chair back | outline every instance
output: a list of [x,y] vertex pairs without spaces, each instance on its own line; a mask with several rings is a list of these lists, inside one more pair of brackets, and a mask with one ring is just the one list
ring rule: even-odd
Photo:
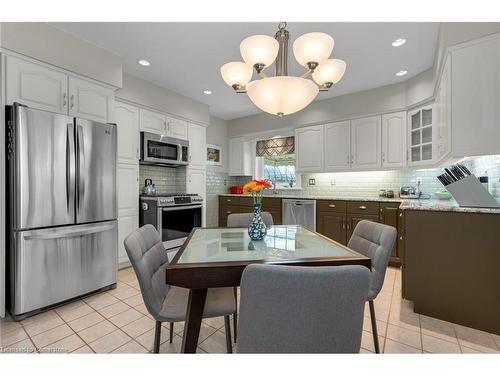
[[366,220],[362,220],[357,224],[349,241],[347,246],[353,250],[371,258],[372,266],[372,276],[368,298],[369,300],[373,300],[378,294],[382,288],[389,259],[397,237],[397,232],[396,228],[387,225]]
[[166,272],[165,268],[169,263],[166,251],[161,240],[161,238],[154,226],[147,224],[128,235],[124,241],[124,245],[133,268],[138,279],[145,306],[153,317],[157,320],[161,320],[160,312],[164,301],[170,287],[166,283]]
[[253,264],[246,267],[243,273],[241,282],[240,313],[238,343],[238,352],[243,353],[358,353],[360,348],[364,310],[370,279],[370,271],[365,266],[306,267]]
[[[254,214],[252,213],[241,213],[237,214],[232,214],[228,215],[227,220],[227,227],[241,228],[248,227],[252,221]],[[272,215],[268,212],[262,212],[261,215],[263,221],[268,228],[273,225],[273,220]]]

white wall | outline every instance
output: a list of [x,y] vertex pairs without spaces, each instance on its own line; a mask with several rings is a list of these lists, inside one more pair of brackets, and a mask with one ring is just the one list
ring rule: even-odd
[[116,87],[122,87],[122,65],[121,58],[105,50],[88,43],[69,34],[52,27],[44,23],[1,23],[0,46],[7,49],[56,66],[81,75],[97,80]]
[[307,125],[338,121],[351,118],[400,110],[406,107],[406,85],[405,82],[345,95],[314,102],[305,109],[294,114],[280,118],[271,114],[263,113],[258,114],[228,121],[229,131],[230,136],[235,136],[258,132],[268,131],[272,129],[294,128]]
[[123,75],[123,87],[114,94],[118,98],[139,104],[183,118],[190,121],[205,124],[210,124],[209,106],[192,99],[184,96],[150,82],[125,73]]
[[221,147],[221,158],[222,164],[221,166],[213,165],[207,165],[207,171],[218,172],[227,172],[228,168],[228,128],[227,121],[214,116],[210,116],[210,124],[206,130],[206,140],[207,144],[211,144],[216,145]]

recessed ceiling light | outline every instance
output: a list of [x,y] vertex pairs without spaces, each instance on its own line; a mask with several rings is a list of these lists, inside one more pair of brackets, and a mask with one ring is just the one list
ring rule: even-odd
[[143,66],[149,66],[150,64],[150,62],[148,60],[142,59],[138,61],[139,64]]
[[402,71],[398,71],[396,74],[396,76],[403,76],[407,74],[409,72],[406,70],[400,70]]
[[207,95],[211,95],[212,93],[212,91],[210,90],[204,90],[203,93]]
[[399,38],[397,39],[392,42],[392,46],[394,47],[398,47],[401,46],[406,43],[406,39],[404,38]]

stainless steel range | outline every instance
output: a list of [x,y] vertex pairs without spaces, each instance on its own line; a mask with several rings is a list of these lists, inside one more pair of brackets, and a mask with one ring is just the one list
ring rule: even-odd
[[169,194],[158,196],[140,196],[139,220],[140,226],[151,224],[156,227],[162,238],[163,244],[167,250],[176,248],[181,246],[191,231],[195,227],[201,227],[202,221],[203,198],[195,194]]

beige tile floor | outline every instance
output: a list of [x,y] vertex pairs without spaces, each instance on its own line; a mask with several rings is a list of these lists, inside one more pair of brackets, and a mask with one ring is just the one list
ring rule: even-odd
[[[154,321],[149,315],[143,303],[137,280],[131,268],[120,270],[117,289],[91,296],[27,319],[21,322],[15,322],[7,318],[0,321],[0,352],[13,353],[147,353],[152,349],[154,332]],[[385,353],[500,353],[500,336],[461,326],[414,313],[411,302],[401,299],[401,274],[398,269],[390,268],[387,273],[383,288],[375,302],[381,350]],[[225,353],[226,349],[223,317],[203,320],[198,349],[198,353]],[[168,343],[169,326],[167,322],[162,330],[161,353],[179,353],[183,328],[183,323],[175,323],[173,344]],[[361,353],[370,353],[374,351],[368,307],[367,304],[365,311]]]

